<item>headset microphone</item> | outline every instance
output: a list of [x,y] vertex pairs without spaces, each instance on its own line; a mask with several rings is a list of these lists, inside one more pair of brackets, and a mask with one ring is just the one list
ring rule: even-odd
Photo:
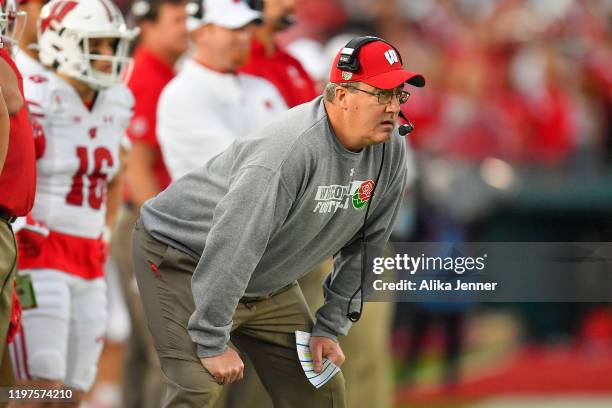
[[403,124],[398,127],[398,131],[401,136],[405,136],[412,132],[413,131],[415,127],[413,123],[408,119],[404,113],[400,110],[399,115],[406,123],[407,124]]

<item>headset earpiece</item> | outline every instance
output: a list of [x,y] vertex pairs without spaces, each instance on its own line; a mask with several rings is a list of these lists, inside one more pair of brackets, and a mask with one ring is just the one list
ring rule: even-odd
[[400,60],[400,64],[403,64],[400,53],[395,47],[379,37],[373,36],[364,36],[351,39],[342,50],[339,60],[337,64],[337,68],[343,71],[354,72],[359,71],[360,67],[359,59],[358,57],[360,49],[367,44],[372,42],[379,41],[384,42],[395,50]]

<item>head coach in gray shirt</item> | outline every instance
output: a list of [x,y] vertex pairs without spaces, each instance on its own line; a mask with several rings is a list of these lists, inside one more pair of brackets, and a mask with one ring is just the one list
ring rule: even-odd
[[[341,372],[319,390],[311,385],[301,368],[295,345],[295,329],[312,333],[310,344],[316,373],[320,372],[323,357],[339,365],[345,359],[336,337],[347,333],[352,321],[359,317],[361,295],[355,296],[361,284],[362,241],[382,247],[388,240],[400,206],[406,179],[406,141],[397,135],[396,124],[401,106],[409,97],[404,85],[425,86],[423,76],[404,70],[398,50],[383,40],[373,37],[358,37],[347,44],[336,56],[324,95],[280,115],[251,138],[236,140],[229,148],[170,185],[166,190],[144,204],[134,231],[134,270],[147,318],[168,387],[165,406],[212,407],[223,385],[242,378],[243,363],[237,351],[248,354],[276,407],[344,407],[344,381]],[[335,265],[324,285],[325,303],[313,318],[295,281],[331,255]]]

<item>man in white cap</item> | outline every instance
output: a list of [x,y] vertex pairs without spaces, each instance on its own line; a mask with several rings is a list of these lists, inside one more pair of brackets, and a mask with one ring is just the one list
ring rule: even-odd
[[257,23],[261,22],[262,12],[252,10],[243,1],[225,0],[205,0],[203,10],[203,18],[191,19],[190,24],[192,39],[195,45],[195,52],[185,63],[183,70],[169,83],[162,93],[158,108],[157,132],[166,164],[173,180],[202,165],[211,158],[221,152],[236,139],[247,135],[287,108],[281,96],[274,86],[265,80],[246,74],[236,72],[248,60],[253,32]]

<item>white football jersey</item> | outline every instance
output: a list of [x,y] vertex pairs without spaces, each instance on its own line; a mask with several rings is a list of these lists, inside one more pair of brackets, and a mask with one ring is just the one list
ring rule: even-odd
[[27,54],[22,50],[18,50],[14,60],[23,78],[27,78],[34,75],[38,75],[49,74],[53,75],[53,73],[45,68],[39,61],[34,59]]
[[46,145],[44,155],[37,161],[37,193],[32,214],[35,219],[42,221],[52,230],[86,238],[98,238],[102,232],[105,222],[107,185],[119,169],[119,146],[131,117],[134,100],[130,91],[122,84],[99,92],[91,110],[86,107],[74,88],[61,78],[55,75],[38,74],[24,78],[24,91],[33,120],[40,124],[45,135]]

